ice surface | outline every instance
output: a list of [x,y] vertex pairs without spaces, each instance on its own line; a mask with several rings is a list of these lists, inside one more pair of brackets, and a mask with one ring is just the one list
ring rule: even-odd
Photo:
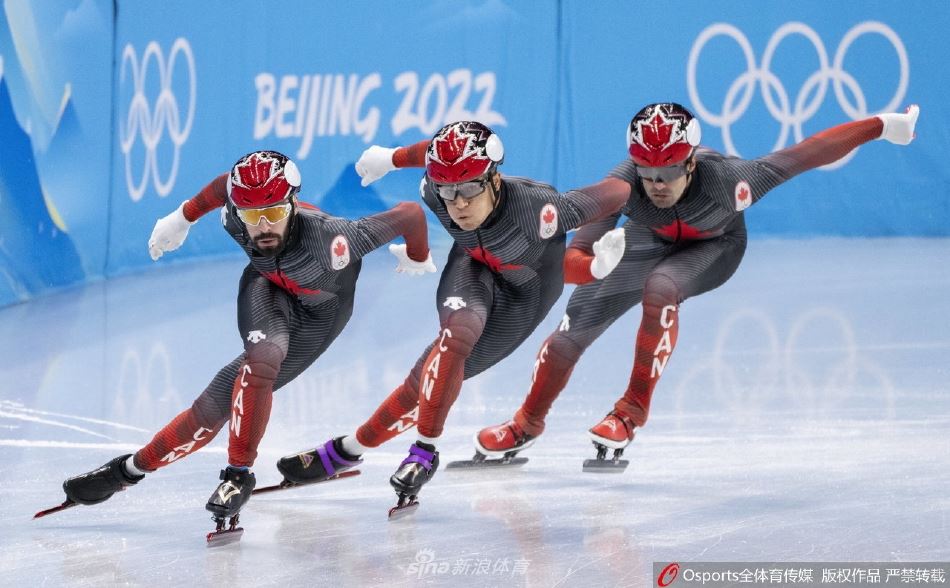
[[[158,428],[191,403],[220,366],[240,351],[234,301],[242,263],[234,260],[174,266],[93,285],[0,310],[0,576],[4,585],[323,586],[418,585],[647,586],[653,561],[948,561],[950,551],[950,241],[937,239],[753,241],[738,273],[723,288],[683,303],[678,345],[656,391],[651,419],[625,454],[632,464],[623,475],[584,474],[580,464],[594,452],[584,432],[608,411],[628,380],[639,307],[617,322],[584,355],[524,467],[499,471],[441,471],[421,495],[422,507],[410,518],[388,523],[386,513],[396,498],[387,481],[414,437],[409,432],[368,455],[359,478],[256,497],[241,514],[245,533],[241,544],[208,550],[203,537],[213,526],[203,506],[225,461],[226,436],[101,505],[76,508],[33,522],[32,513],[62,501],[61,480],[142,446]],[[401,379],[438,328],[434,308],[435,276],[411,278],[391,272],[392,260],[383,250],[366,260],[352,321],[333,347],[296,381],[278,392],[256,469],[259,485],[278,481],[276,458],[354,430]],[[544,323],[515,354],[465,385],[439,446],[444,460],[470,458],[474,431],[509,418],[526,392],[536,349],[561,318],[567,293]]]

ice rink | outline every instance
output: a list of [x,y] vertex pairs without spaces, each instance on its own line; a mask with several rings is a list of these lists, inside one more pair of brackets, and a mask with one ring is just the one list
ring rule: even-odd
[[[385,514],[396,498],[387,481],[414,437],[414,429],[368,455],[358,478],[254,498],[242,512],[242,543],[208,550],[204,536],[213,527],[204,505],[225,462],[226,434],[192,457],[167,467],[102,505],[74,508],[34,522],[33,513],[62,501],[61,481],[139,447],[198,395],[216,371],[241,350],[235,319],[235,296],[242,260],[174,264],[139,275],[123,277],[0,309],[0,520],[0,583],[9,586],[403,586],[416,585],[541,586],[649,586],[653,561],[949,561],[950,547],[950,241],[944,239],[878,239],[756,240],[753,236],[743,266],[723,288],[682,304],[678,345],[655,393],[651,420],[626,452],[632,464],[622,476],[581,473],[581,462],[594,454],[585,432],[607,412],[627,384],[640,307],[616,323],[583,357],[523,468],[495,471],[441,471],[422,492],[420,509],[410,518],[389,522]],[[365,260],[353,318],[336,343],[302,377],[278,392],[255,470],[260,485],[279,481],[275,459],[354,430],[405,375],[437,328],[434,299],[437,276],[411,278],[393,273],[393,258],[382,249]],[[569,289],[539,329],[513,356],[465,384],[439,447],[444,462],[471,457],[474,431],[509,419],[527,391],[536,349],[561,318]]]

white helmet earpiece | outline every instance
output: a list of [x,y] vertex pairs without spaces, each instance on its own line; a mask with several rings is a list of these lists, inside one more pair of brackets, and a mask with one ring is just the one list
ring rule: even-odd
[[284,176],[289,185],[295,188],[299,188],[301,184],[301,176],[298,168],[292,160],[288,159],[284,167]]
[[493,133],[488,138],[486,141],[485,150],[487,155],[492,162],[498,163],[504,158],[504,147],[501,140],[498,135]]
[[686,138],[689,145],[694,147],[699,145],[701,140],[701,127],[698,119],[693,117],[687,125],[686,130]]

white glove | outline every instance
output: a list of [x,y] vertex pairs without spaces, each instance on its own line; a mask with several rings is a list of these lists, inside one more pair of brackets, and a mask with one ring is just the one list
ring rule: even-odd
[[183,212],[184,201],[175,211],[157,221],[148,242],[149,253],[153,261],[158,260],[164,252],[176,250],[186,239],[189,229],[194,223],[187,220]]
[[883,132],[879,138],[884,139],[894,144],[905,145],[909,144],[915,137],[915,127],[919,112],[919,105],[912,105],[907,108],[905,113],[888,113],[876,115],[883,123]]
[[425,273],[433,273],[437,271],[430,252],[426,260],[422,262],[415,261],[410,258],[406,252],[406,244],[389,244],[389,250],[399,261],[395,271],[401,273],[406,273],[413,276],[422,275]]
[[625,248],[625,236],[623,227],[619,227],[610,231],[605,234],[593,244],[594,258],[591,263],[590,270],[594,278],[598,279],[602,279],[609,275],[619,263],[623,255]]
[[355,166],[356,171],[361,178],[361,185],[365,187],[397,168],[392,161],[396,149],[374,145],[364,150]]

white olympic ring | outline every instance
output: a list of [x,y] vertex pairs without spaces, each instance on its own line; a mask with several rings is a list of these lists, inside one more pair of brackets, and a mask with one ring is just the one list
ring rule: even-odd
[[[162,197],[167,196],[171,191],[176,179],[179,165],[180,149],[189,136],[194,118],[196,97],[196,78],[194,58],[189,43],[183,38],[178,38],[172,45],[167,63],[157,42],[153,41],[147,45],[140,64],[132,44],[125,45],[120,73],[120,84],[125,82],[126,64],[130,65],[134,91],[124,126],[120,126],[121,149],[125,156],[125,175],[130,196],[133,201],[140,201],[152,176],[156,192]],[[187,119],[183,126],[178,101],[171,88],[172,77],[176,61],[180,54],[186,60],[189,74],[189,94]],[[166,129],[174,147],[171,168],[166,179],[160,178],[156,149]],[[154,59],[160,78],[160,90],[152,110],[144,92],[145,78],[151,59]],[[136,183],[133,177],[130,153],[140,133],[145,149],[145,161],[140,180]]]
[[[795,143],[804,139],[803,124],[812,118],[824,101],[829,81],[833,84],[834,94],[840,107],[853,121],[870,115],[865,95],[856,79],[842,68],[844,59],[853,42],[864,34],[878,34],[890,41],[897,55],[900,67],[900,74],[896,90],[890,101],[877,112],[895,111],[900,107],[909,83],[909,64],[906,48],[898,35],[883,22],[867,21],[855,25],[843,36],[830,66],[826,48],[818,34],[806,24],[799,22],[787,22],[772,34],[763,55],[761,65],[757,65],[749,39],[736,27],[726,23],[717,23],[709,26],[700,33],[690,51],[687,68],[687,86],[690,99],[697,115],[708,124],[721,128],[725,150],[731,155],[739,155],[732,137],[731,125],[740,119],[747,111],[758,81],[766,107],[770,114],[782,127],[772,151],[783,148],[787,144],[790,130],[794,132]],[[718,36],[728,36],[738,44],[745,57],[746,71],[733,81],[725,94],[721,115],[712,113],[700,99],[696,79],[697,64],[700,55],[708,42]],[[770,69],[774,55],[779,45],[785,38],[797,34],[810,41],[815,48],[820,67],[806,79],[799,90],[792,109],[789,94],[781,80]],[[853,154],[825,168],[841,167]],[[845,90],[849,91],[854,98],[853,104]]]

